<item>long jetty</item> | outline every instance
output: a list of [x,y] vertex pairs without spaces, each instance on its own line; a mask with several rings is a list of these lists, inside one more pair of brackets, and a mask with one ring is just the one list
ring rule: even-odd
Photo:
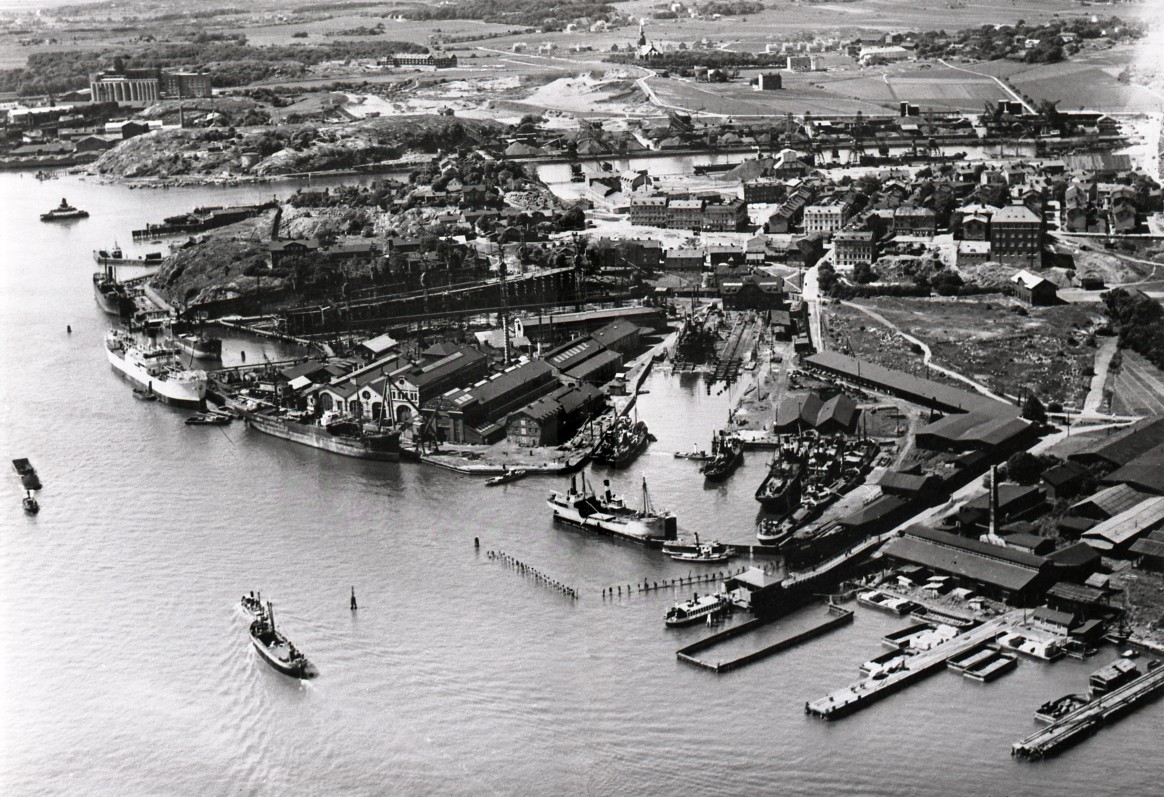
[[828,720],[837,719],[855,712],[940,670],[944,670],[947,661],[977,646],[990,643],[1002,634],[1009,621],[1009,616],[992,621],[909,658],[902,668],[879,680],[871,678],[863,679],[849,686],[811,702],[805,703],[805,713]]
[[1164,690],[1164,667],[1158,667],[1117,689],[1100,697],[1012,745],[1011,755],[1033,760],[1044,758],[1082,740]]
[[746,666],[820,636],[844,625],[852,623],[854,618],[853,611],[830,603],[827,618],[810,628],[777,641],[760,649],[725,662],[710,663],[695,657],[696,654],[737,636],[742,635],[772,621],[766,618],[758,618],[718,633],[680,649],[676,655],[680,661],[720,673],[726,672]]

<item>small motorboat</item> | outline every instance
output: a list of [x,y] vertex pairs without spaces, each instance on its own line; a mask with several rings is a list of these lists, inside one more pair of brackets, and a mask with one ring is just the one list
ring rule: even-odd
[[684,459],[701,462],[710,461],[713,457],[713,455],[703,450],[694,450],[690,452],[684,452],[678,451],[674,453],[674,457],[678,459]]
[[185,425],[209,425],[218,426],[229,425],[232,419],[229,415],[214,413],[199,413],[188,417],[185,421]]
[[22,504],[24,511],[28,514],[37,514],[39,511],[39,504],[31,490],[22,498]]
[[486,486],[498,486],[524,478],[529,473],[524,469],[515,469],[513,470],[507,470],[503,473],[486,480]]
[[135,399],[142,401],[156,401],[158,398],[156,394],[151,391],[136,388],[132,391]]

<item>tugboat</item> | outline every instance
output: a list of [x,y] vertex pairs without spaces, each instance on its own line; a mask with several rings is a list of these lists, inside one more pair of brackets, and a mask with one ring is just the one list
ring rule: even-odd
[[696,553],[703,548],[710,548],[714,553],[726,552],[729,550],[727,546],[717,540],[709,543],[705,543],[700,540],[698,533],[695,533],[693,541],[683,540],[671,540],[665,543],[662,548],[663,552],[669,555],[688,553]]
[[510,470],[506,469],[504,473],[498,475],[486,480],[485,486],[497,486],[516,481],[526,476],[528,472],[524,469],[518,469]]
[[314,667],[306,658],[275,626],[272,602],[268,601],[265,609],[250,626],[250,635],[255,648],[270,666],[282,673],[293,677],[304,678],[312,678],[318,674]]
[[703,545],[693,552],[671,553],[671,558],[676,561],[694,563],[720,563],[728,561],[734,555],[722,545],[717,548],[710,545]]
[[89,216],[88,212],[69,205],[66,199],[62,198],[60,205],[46,213],[40,214],[40,220],[45,222],[85,218]]
[[743,460],[743,442],[739,437],[722,433],[713,440],[713,458],[702,466],[701,470],[707,480],[714,481],[723,481],[736,469]]
[[725,596],[717,594],[700,597],[696,592],[692,599],[675,605],[667,613],[665,617],[665,624],[669,627],[677,627],[691,624],[703,620],[708,616],[725,610],[729,604]]
[[22,499],[22,506],[24,511],[28,514],[33,515],[39,513],[39,504],[34,495],[32,490],[28,490],[26,495]]

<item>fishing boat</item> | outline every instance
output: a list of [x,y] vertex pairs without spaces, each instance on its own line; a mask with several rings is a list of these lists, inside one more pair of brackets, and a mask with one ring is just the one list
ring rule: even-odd
[[701,471],[709,481],[723,481],[736,469],[743,460],[743,441],[735,435],[728,435],[721,432],[713,441],[713,458],[701,467]]
[[182,333],[174,336],[173,340],[178,349],[188,355],[199,359],[222,360],[222,339],[199,334]]
[[30,491],[42,489],[42,485],[36,470],[27,458],[12,459],[13,467],[21,479],[22,485],[25,489]]
[[199,413],[188,417],[185,421],[185,425],[207,425],[220,426],[229,425],[232,419],[228,415],[216,413]]
[[696,449],[690,452],[686,452],[676,451],[673,456],[678,459],[683,459],[704,462],[711,460],[714,456],[703,449]]
[[703,545],[693,552],[672,553],[671,558],[676,561],[695,563],[720,563],[728,561],[733,555],[731,552],[722,546],[718,549],[714,548],[710,545]]
[[66,199],[62,198],[60,205],[46,213],[40,214],[40,220],[48,222],[55,221],[85,218],[89,216],[88,212],[69,205]]
[[624,416],[619,416],[606,432],[593,453],[593,459],[597,462],[616,468],[626,467],[646,446],[650,441],[650,435],[645,423],[641,421],[634,421]]
[[269,665],[283,674],[300,678],[311,678],[318,674],[314,667],[306,658],[275,626],[273,604],[268,601],[266,608],[250,625],[250,635],[255,648]]
[[129,333],[122,330],[111,330],[106,337],[107,356],[111,366],[135,386],[134,396],[143,400],[159,400],[170,405],[199,409],[203,407],[207,384],[206,371],[186,369],[180,362],[176,349],[171,346],[140,343]]
[[577,481],[578,477],[573,475],[567,492],[552,491],[546,502],[552,512],[553,520],[579,528],[643,543],[675,539],[678,521],[670,512],[654,510],[644,478],[642,490],[642,507],[638,509],[631,508],[622,497],[614,494],[606,480],[603,492],[597,493],[586,483],[585,474],[580,474],[581,486]]
[[92,277],[95,296],[98,306],[107,314],[122,318],[130,318],[134,313],[136,308],[134,300],[126,286],[114,278],[111,268],[103,271],[95,272]]
[[665,616],[665,624],[669,627],[677,627],[691,624],[703,620],[710,615],[724,611],[730,605],[726,597],[721,594],[714,594],[701,596],[696,592],[691,599],[677,604],[670,608]]
[[39,504],[32,491],[30,489],[22,499],[22,506],[24,511],[28,514],[35,514],[39,512]]
[[796,460],[778,459],[770,467],[769,472],[755,493],[755,497],[767,511],[785,513],[793,511],[798,507],[804,470],[804,463]]
[[516,469],[512,470],[507,470],[503,473],[486,480],[486,486],[497,486],[516,481],[526,476],[528,472],[524,469]]

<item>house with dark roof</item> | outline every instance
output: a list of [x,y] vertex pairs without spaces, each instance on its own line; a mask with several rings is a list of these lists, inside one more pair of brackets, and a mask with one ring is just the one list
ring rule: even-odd
[[783,278],[760,273],[753,273],[723,280],[720,284],[720,291],[725,309],[734,310],[777,310],[786,308]]
[[617,319],[610,322],[591,333],[590,337],[607,350],[619,353],[625,357],[634,353],[640,348],[642,329],[634,323],[626,319]]
[[532,448],[542,446],[555,446],[568,439],[594,414],[600,411],[603,401],[602,393],[592,385],[583,383],[578,385],[566,385],[512,413],[507,419],[506,436],[510,441],[524,448]]
[[[997,520],[1000,526],[1010,521],[1034,516],[1040,513],[1046,505],[1046,496],[1042,489],[1037,486],[1031,486],[1008,483],[1001,483],[997,489]],[[965,533],[975,533],[986,530],[990,521],[990,497],[987,492],[970,500],[950,517],[956,526]]]

